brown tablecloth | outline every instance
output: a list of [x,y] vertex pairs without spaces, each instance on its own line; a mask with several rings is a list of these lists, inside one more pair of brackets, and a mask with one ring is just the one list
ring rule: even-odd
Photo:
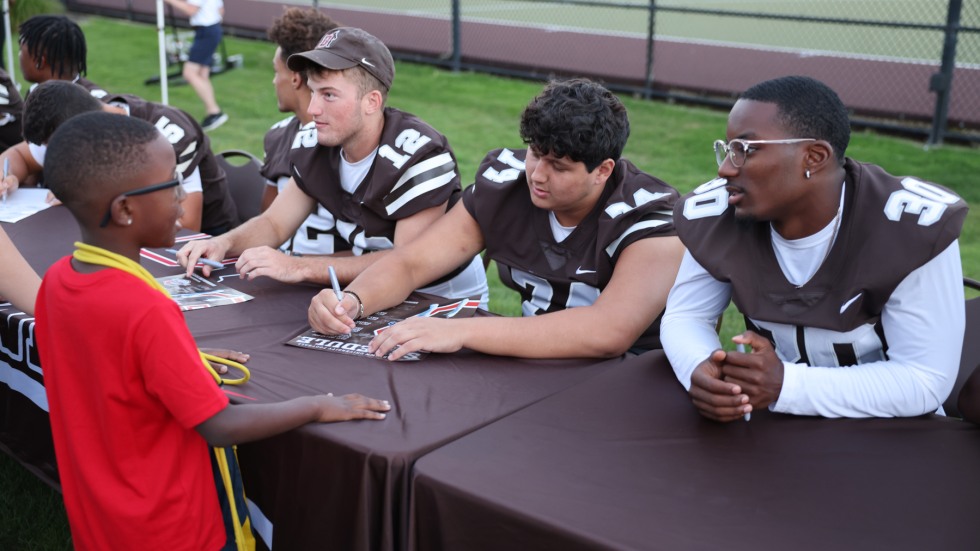
[[[256,297],[247,303],[187,312],[185,317],[200,346],[238,349],[251,354],[252,381],[241,387],[226,387],[235,402],[268,402],[317,393],[360,393],[392,402],[393,410],[386,420],[309,426],[272,438],[238,447],[247,495],[274,524],[273,546],[278,550],[301,549],[404,549],[407,545],[410,470],[417,458],[488,423],[617,365],[620,361],[527,361],[464,352],[450,355],[432,355],[419,362],[391,363],[287,346],[282,343],[307,328],[306,310],[318,287],[280,284],[264,278],[250,283],[231,277],[223,282]],[[56,480],[46,412],[8,385],[0,384],[0,440],[9,452],[50,481]],[[79,230],[63,206],[51,209],[4,228],[35,268],[43,272],[51,263],[70,252]],[[156,276],[178,274],[180,270],[142,262]],[[20,371],[32,373],[35,388],[44,383],[40,375],[24,365]],[[230,267],[218,274],[234,272]]]
[[420,551],[655,549],[675,550],[806,549],[973,550],[980,545],[980,428],[966,422],[934,416],[902,419],[821,419],[755,412],[750,422],[719,424],[699,417],[660,351],[632,359],[575,387],[537,403],[428,454],[415,464],[411,548]]

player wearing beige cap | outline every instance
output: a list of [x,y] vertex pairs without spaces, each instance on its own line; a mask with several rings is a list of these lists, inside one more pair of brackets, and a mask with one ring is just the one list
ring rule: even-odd
[[[388,48],[376,37],[358,28],[338,27],[322,37],[315,49],[288,57],[289,69],[304,72],[313,95],[307,112],[314,118],[318,144],[313,148],[296,148],[290,153],[291,179],[266,211],[233,231],[210,240],[190,242],[177,256],[190,273],[199,257],[221,260],[228,254],[239,254],[236,270],[246,279],[265,276],[286,282],[310,281],[329,284],[328,267],[333,265],[341,282],[348,282],[391,249],[409,242],[444,213],[458,199],[461,189],[455,158],[446,138],[418,117],[384,105],[395,75],[394,63]],[[448,275],[420,290],[449,298],[487,296],[487,285],[481,260],[475,256]],[[292,235],[316,205],[330,223],[317,238],[330,254],[315,256],[288,256],[274,249]]]

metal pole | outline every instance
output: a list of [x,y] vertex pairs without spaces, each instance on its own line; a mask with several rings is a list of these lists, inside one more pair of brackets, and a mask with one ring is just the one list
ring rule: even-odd
[[930,82],[930,91],[934,91],[937,95],[932,128],[926,147],[942,144],[947,122],[951,90],[955,66],[956,51],[962,4],[962,0],[949,0],[947,21],[944,33],[945,37],[940,72],[932,75]]
[[646,63],[644,85],[644,99],[650,99],[652,90],[653,76],[654,50],[654,39],[656,12],[656,0],[650,0],[648,18],[647,41]]
[[8,73],[15,87],[19,90],[20,86],[15,76],[15,72],[13,52],[13,47],[11,31],[10,10],[10,5],[9,0],[3,0],[2,4],[3,18],[3,22],[5,33],[6,63]]
[[164,8],[163,0],[156,0],[156,19],[158,35],[159,66],[160,72],[161,98],[161,103],[167,106],[169,102],[168,91],[168,84],[166,54]]
[[460,0],[452,0],[452,68],[453,72],[459,72],[461,67],[461,17]]

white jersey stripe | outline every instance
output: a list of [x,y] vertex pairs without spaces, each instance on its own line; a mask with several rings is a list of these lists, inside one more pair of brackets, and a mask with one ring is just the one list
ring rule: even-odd
[[623,239],[632,233],[640,230],[658,227],[668,223],[667,221],[659,220],[648,220],[634,224],[631,226],[605,249],[606,254],[611,258],[613,257]]
[[441,166],[448,164],[451,170],[454,164],[451,156],[448,151],[434,157],[424,160],[405,171],[405,172],[393,187],[391,191],[393,192],[417,175]]
[[420,196],[425,193],[451,183],[456,175],[455,171],[451,171],[416,185],[391,204],[386,206],[387,215],[391,215],[410,201]]

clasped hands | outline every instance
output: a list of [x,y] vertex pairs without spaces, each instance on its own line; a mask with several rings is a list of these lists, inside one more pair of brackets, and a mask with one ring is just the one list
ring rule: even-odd
[[703,416],[721,422],[727,422],[739,419],[756,409],[766,408],[777,400],[780,394],[783,378],[783,363],[776,355],[771,342],[750,330],[732,338],[736,344],[744,344],[752,350],[743,352],[716,350],[704,361],[696,367],[692,374],[689,394],[694,404]]

